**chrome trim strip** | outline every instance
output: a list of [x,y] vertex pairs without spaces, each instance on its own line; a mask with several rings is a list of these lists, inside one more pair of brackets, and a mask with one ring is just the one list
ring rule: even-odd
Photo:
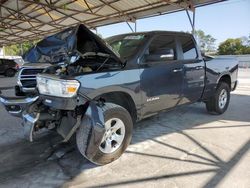
[[18,116],[22,113],[22,109],[18,110],[20,111],[7,111],[14,116]]
[[35,77],[29,78],[25,77],[27,78],[21,78],[21,80],[36,80],[36,75]]
[[0,97],[0,102],[1,102],[5,105],[19,105],[31,103],[35,102],[39,97],[40,96],[35,96],[37,97],[30,98],[30,97],[22,99],[17,98],[15,99],[6,99],[2,97]]
[[35,90],[36,88],[35,87],[33,88],[34,87],[30,88],[23,87],[20,89],[24,92],[30,92]]
[[10,111],[6,110],[12,115],[18,117],[22,117],[23,110],[24,111],[27,107],[27,106],[36,101],[39,97],[40,96],[35,96],[37,97],[29,98],[31,97],[27,98],[21,98],[23,99],[18,98],[8,99],[9,98],[0,97],[0,102],[5,106],[19,106],[20,108],[19,110],[19,107],[17,111],[8,110]]
[[[21,68],[17,77],[17,83],[21,88],[23,92],[30,91],[34,90],[35,89],[28,90],[30,89],[25,88],[27,89],[22,88],[23,86],[21,81],[24,80],[32,80],[36,81],[36,77],[38,73],[35,75],[34,74],[28,75],[22,75],[22,72],[25,70],[42,70],[45,68],[27,68],[23,67],[25,68]],[[33,78],[24,78],[26,77],[35,77]]]
[[26,137],[28,137],[29,141],[32,142],[33,142],[33,136],[34,128],[40,116],[40,113],[37,113],[35,117],[31,116],[32,115],[25,113],[27,114],[23,114],[22,116],[23,120],[24,132]]

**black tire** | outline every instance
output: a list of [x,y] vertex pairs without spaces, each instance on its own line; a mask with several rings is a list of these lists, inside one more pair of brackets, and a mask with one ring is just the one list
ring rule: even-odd
[[113,118],[119,118],[124,123],[125,129],[125,135],[123,140],[121,144],[114,152],[110,153],[103,153],[99,147],[98,145],[98,150],[96,154],[92,159],[88,159],[85,155],[85,150],[84,152],[85,144],[84,137],[83,130],[84,132],[83,126],[80,126],[80,127],[76,134],[76,140],[78,149],[82,155],[93,163],[94,163],[98,165],[104,165],[112,162],[119,158],[124,152],[130,143],[131,142],[133,127],[133,122],[131,117],[128,111],[124,108],[118,105],[111,103],[107,103],[103,106],[103,110],[104,118],[105,122]]
[[8,77],[13,77],[15,75],[16,71],[12,69],[7,69],[5,72],[5,76]]
[[[218,85],[218,86],[213,97],[210,98],[206,103],[206,107],[207,111],[211,114],[217,114],[215,115],[222,114],[227,110],[230,100],[230,89],[228,84],[224,82],[220,82]],[[224,107],[220,107],[219,102],[219,97],[223,90],[225,90],[227,95],[226,104],[225,103]]]

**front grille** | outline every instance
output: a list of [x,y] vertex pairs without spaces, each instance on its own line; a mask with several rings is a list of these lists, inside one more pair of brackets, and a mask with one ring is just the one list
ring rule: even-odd
[[23,69],[21,74],[22,76],[27,75],[35,75],[42,72],[44,69],[29,69],[25,68],[27,69]]
[[38,68],[37,69],[31,68],[25,68],[21,70],[19,76],[20,81],[21,85],[21,87],[26,88],[35,88],[36,86],[36,76],[38,73],[42,73],[44,69]]
[[31,79],[33,80],[21,80],[22,87],[27,88],[35,88],[36,86],[36,79]]

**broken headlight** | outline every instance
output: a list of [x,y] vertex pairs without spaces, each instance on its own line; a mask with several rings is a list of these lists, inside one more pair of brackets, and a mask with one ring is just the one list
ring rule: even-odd
[[52,96],[69,98],[72,97],[76,96],[78,90],[80,86],[80,83],[76,80],[65,80],[54,77],[52,77],[44,75],[37,75],[37,79],[36,77],[37,82],[37,86],[40,94],[48,95]]

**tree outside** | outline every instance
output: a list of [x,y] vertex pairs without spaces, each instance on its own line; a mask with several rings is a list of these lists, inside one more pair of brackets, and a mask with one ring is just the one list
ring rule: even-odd
[[215,52],[216,50],[215,43],[216,39],[214,38],[209,34],[205,34],[205,32],[201,30],[196,30],[195,33],[194,33],[198,40],[197,40],[201,49],[201,51],[206,52]]
[[250,54],[250,34],[249,37],[245,37],[233,39],[228,39],[220,44],[218,48],[218,54],[221,55],[235,55]]
[[35,41],[30,41],[24,42],[21,44],[16,44],[8,46],[5,46],[4,49],[4,54],[7,56],[20,56],[24,54],[26,52],[40,40],[33,40]]

